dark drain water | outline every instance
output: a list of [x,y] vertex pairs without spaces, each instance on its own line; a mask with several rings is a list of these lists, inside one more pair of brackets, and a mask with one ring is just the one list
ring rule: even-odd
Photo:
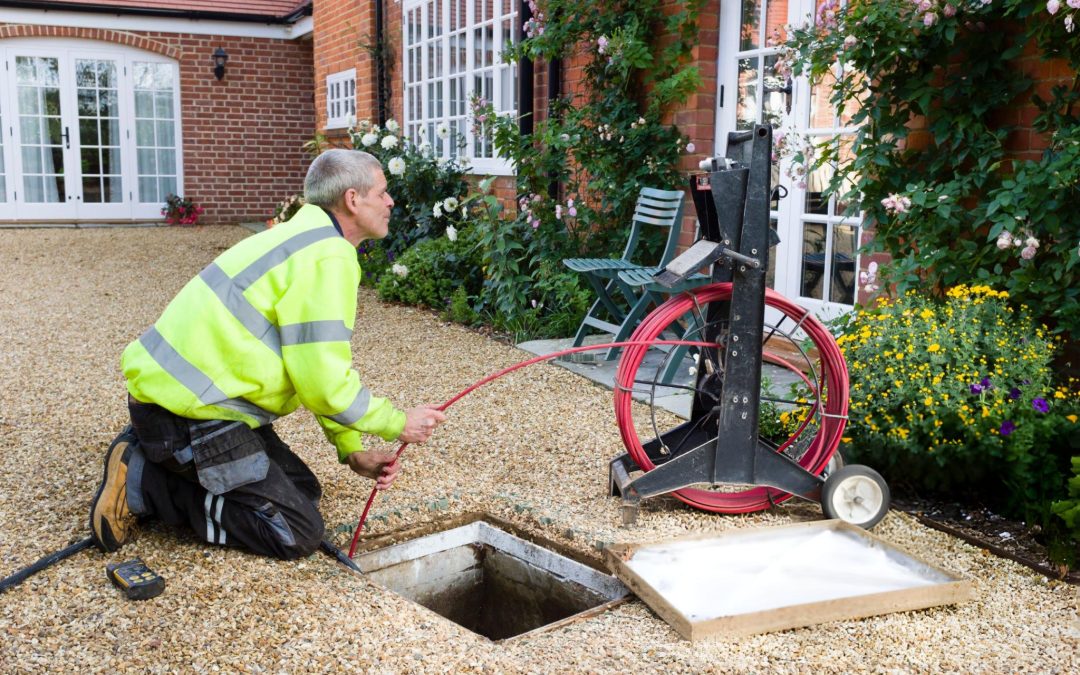
[[601,610],[627,596],[626,588],[615,578],[480,521],[358,556],[356,561],[370,579],[489,639],[502,640],[546,627],[550,628],[594,610]]

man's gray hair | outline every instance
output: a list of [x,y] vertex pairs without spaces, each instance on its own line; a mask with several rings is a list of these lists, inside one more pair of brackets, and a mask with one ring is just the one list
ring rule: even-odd
[[304,185],[305,198],[307,202],[326,208],[334,207],[348,189],[355,189],[365,197],[374,185],[376,172],[382,172],[382,166],[378,159],[366,152],[356,150],[330,149],[317,156],[308,169]]

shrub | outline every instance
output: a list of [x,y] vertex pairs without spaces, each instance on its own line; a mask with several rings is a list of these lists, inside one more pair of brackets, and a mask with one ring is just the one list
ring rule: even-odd
[[391,263],[391,273],[382,275],[376,285],[379,297],[384,300],[416,305],[424,305],[442,311],[446,311],[456,290],[461,289],[470,296],[480,292],[482,277],[479,252],[470,231],[459,233],[452,230],[453,235],[423,241],[410,248]]
[[1014,309],[1007,302],[1008,295],[985,286],[956,286],[940,302],[911,291],[891,302],[884,299],[837,322],[842,334],[837,341],[844,352],[850,372],[851,393],[848,458],[872,465],[894,482],[922,491],[974,498],[1023,518],[1042,510],[1047,501],[1064,495],[1064,471],[1071,455],[1080,450],[1080,395],[1075,382],[1054,383],[1050,363],[1061,340],[1033,322],[1026,308]]
[[193,200],[173,194],[169,194],[166,198],[166,203],[161,210],[161,214],[165,216],[168,223],[174,225],[178,224],[183,225],[195,225],[204,211],[204,208],[196,204]]
[[437,126],[436,133],[440,138],[446,138],[458,151],[456,157],[448,159],[435,156],[431,144],[422,131],[419,145],[399,134],[401,130],[397,122],[389,120],[383,128],[366,120],[349,130],[353,148],[371,153],[382,162],[388,183],[388,191],[395,201],[391,216],[390,230],[382,245],[388,255],[397,256],[417,242],[425,239],[442,237],[449,226],[460,226],[462,217],[460,212],[468,191],[468,184],[464,178],[468,163],[459,155],[465,140],[456,136],[444,125]]
[[376,287],[379,280],[387,273],[393,261],[393,256],[386,251],[381,240],[364,240],[357,248],[359,263],[362,271],[361,284],[368,287]]

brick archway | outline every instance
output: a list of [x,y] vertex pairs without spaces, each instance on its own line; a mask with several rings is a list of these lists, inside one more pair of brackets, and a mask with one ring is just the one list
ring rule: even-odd
[[103,29],[16,24],[0,26],[0,39],[25,37],[68,38],[89,39],[128,46],[158,54],[178,61],[181,57],[180,50],[163,43],[129,32]]

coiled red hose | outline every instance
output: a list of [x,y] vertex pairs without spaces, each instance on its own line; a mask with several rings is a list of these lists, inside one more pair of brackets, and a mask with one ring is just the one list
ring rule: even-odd
[[[636,433],[631,415],[631,390],[636,372],[651,345],[717,347],[715,343],[696,340],[657,340],[663,329],[696,305],[730,299],[731,283],[718,283],[673,296],[645,318],[629,341],[574,347],[522,361],[485,377],[460,392],[438,407],[442,412],[473,391],[509,373],[534,364],[571,354],[593,350],[616,348],[625,349],[617,370],[615,393],[615,411],[621,435],[628,451],[640,468],[647,471],[655,467],[644,450]],[[821,427],[799,464],[819,475],[839,445],[847,414],[847,370],[841,352],[825,327],[804,309],[770,289],[766,289],[766,304],[799,319],[801,325],[817,346],[825,366],[828,401],[824,408]],[[707,511],[733,513],[759,510],[789,498],[790,494],[767,488],[757,488],[741,493],[715,493],[690,489],[675,491],[675,496],[690,505]],[[377,493],[374,487],[370,493],[354,533],[348,555],[354,557],[359,537]],[[409,443],[402,443],[394,455],[399,458]],[[783,361],[774,355],[766,355],[770,361]]]
[[[817,347],[823,368],[825,391],[815,391],[819,401],[824,397],[820,426],[806,451],[798,461],[803,468],[818,476],[824,469],[839,445],[848,414],[848,374],[843,355],[829,331],[808,311],[771,289],[766,289],[766,305],[782,312],[804,330]],[[631,337],[636,344],[628,348],[620,361],[616,377],[615,411],[621,436],[629,454],[644,472],[653,469],[655,465],[644,450],[633,423],[631,411],[632,398],[630,390],[636,374],[651,341],[680,317],[695,308],[709,303],[730,300],[732,293],[732,283],[715,283],[673,296],[646,317]],[[738,492],[717,492],[688,488],[675,491],[674,496],[687,504],[706,511],[722,513],[745,513],[764,509],[791,498],[791,494],[772,488],[760,486]],[[774,354],[765,352],[764,359],[795,371],[795,367]],[[812,409],[790,440],[794,440],[806,428],[817,409]],[[803,378],[814,390],[819,387]]]

